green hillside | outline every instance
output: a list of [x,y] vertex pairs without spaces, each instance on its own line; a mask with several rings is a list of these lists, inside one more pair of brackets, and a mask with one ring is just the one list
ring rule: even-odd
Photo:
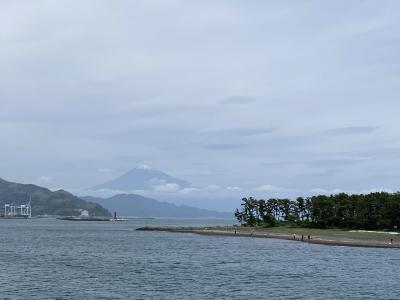
[[63,190],[59,190],[53,192],[46,188],[45,188],[31,184],[22,184],[10,182],[0,179],[0,213],[4,213],[4,204],[10,204],[15,203],[16,205],[25,204],[29,201],[29,196],[32,199],[31,204],[33,216],[42,215],[74,216],[79,215],[81,210],[87,210],[91,216],[111,216],[110,212],[97,203],[86,202],[70,193]]

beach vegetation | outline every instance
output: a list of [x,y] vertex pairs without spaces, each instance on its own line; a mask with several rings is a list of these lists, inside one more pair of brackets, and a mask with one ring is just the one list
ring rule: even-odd
[[284,198],[256,199],[252,197],[242,199],[241,208],[235,210],[235,216],[239,222],[244,226],[251,226],[272,227],[282,225],[290,225],[296,227],[327,228],[358,229],[366,229],[370,230],[381,229],[395,229],[400,228],[400,193],[375,192],[367,194],[357,194],[349,195],[345,193],[341,193],[329,196],[325,195],[320,195],[303,198],[302,196],[294,200]]

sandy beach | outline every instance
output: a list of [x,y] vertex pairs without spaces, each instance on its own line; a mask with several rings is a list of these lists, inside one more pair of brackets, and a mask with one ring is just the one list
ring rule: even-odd
[[191,233],[205,235],[240,237],[257,238],[270,238],[288,240],[295,242],[300,242],[333,246],[367,247],[380,248],[400,248],[400,235],[386,232],[344,231],[346,230],[325,229],[292,228],[288,227],[262,228],[234,227],[229,226],[227,227],[143,227],[136,229],[142,231],[156,231],[180,233]]

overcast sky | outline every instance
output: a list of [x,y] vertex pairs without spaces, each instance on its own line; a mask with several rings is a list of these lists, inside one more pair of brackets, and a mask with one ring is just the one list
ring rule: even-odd
[[150,0],[140,1],[41,1],[0,0],[0,177],[19,182],[31,182],[49,187],[82,190],[119,175],[137,165],[145,164],[191,182],[198,189],[220,189],[240,194],[297,195],[341,190],[356,192],[377,189],[400,190],[400,1],[205,1]]

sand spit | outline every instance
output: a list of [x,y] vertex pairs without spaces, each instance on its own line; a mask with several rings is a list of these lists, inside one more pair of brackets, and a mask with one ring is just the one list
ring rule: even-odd
[[[400,248],[400,240],[395,240],[391,237],[384,234],[377,234],[369,235],[346,231],[332,230],[318,230],[318,234],[314,234],[315,230],[310,230],[311,234],[307,229],[301,229],[297,228],[293,230],[293,233],[289,233],[290,229],[286,228],[280,232],[278,228],[271,229],[267,228],[255,228],[257,229],[238,227],[143,227],[136,229],[142,231],[155,231],[179,233],[191,233],[205,235],[238,237],[261,238],[270,238],[288,240],[307,243],[334,246],[367,247],[378,248]],[[298,232],[302,230],[302,234]]]

